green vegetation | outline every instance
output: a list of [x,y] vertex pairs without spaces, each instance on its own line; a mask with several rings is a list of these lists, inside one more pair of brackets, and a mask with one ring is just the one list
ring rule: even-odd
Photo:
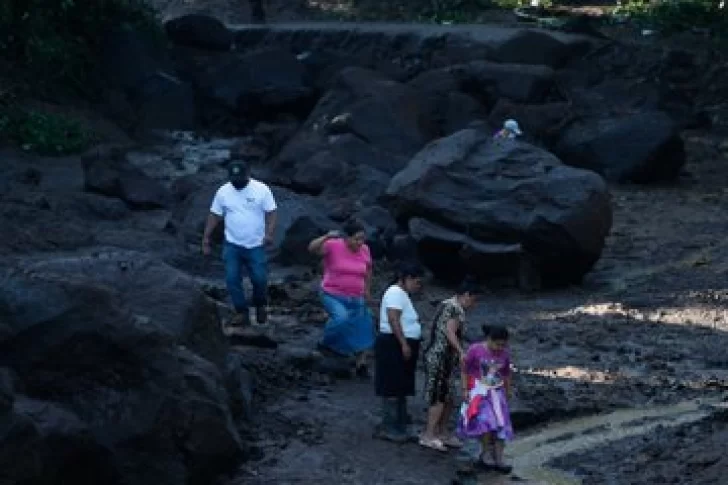
[[0,111],[0,134],[15,142],[25,150],[33,151],[42,155],[62,155],[79,152],[85,150],[93,140],[93,136],[79,120],[62,114],[48,113],[36,110],[27,110],[14,107]]
[[0,51],[7,62],[31,81],[34,89],[43,88],[49,89],[58,88],[71,89],[75,93],[91,95],[95,86],[93,77],[105,33],[120,26],[128,26],[153,32],[161,32],[154,12],[144,0],[3,0],[0,4]]
[[42,99],[54,102],[71,99],[96,99],[103,90],[96,67],[100,64],[102,44],[106,33],[116,28],[133,28],[152,34],[155,38],[163,39],[163,34],[155,12],[145,0],[0,0],[0,138],[14,141],[26,149],[49,155],[60,155],[80,151],[86,148],[93,138],[81,122],[69,116],[25,107],[24,99]]
[[696,29],[705,29],[715,36],[725,36],[728,32],[728,5],[720,0],[664,0],[660,1],[638,0],[631,0],[627,3],[619,6],[612,12],[616,16],[625,17],[643,26],[656,28],[667,33],[672,33]]

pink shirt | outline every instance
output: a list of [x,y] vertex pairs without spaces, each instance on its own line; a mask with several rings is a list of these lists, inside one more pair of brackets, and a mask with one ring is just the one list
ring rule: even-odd
[[371,266],[371,258],[369,249],[366,244],[362,245],[357,252],[351,252],[344,239],[328,239],[323,246],[324,256],[323,260],[324,272],[322,287],[324,291],[333,295],[356,297],[364,296],[367,274]]

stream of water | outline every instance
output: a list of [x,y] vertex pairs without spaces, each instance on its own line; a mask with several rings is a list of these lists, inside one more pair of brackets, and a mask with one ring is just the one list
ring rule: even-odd
[[[647,434],[661,427],[672,427],[699,421],[714,413],[719,405],[717,400],[695,400],[682,402],[674,405],[642,409],[625,409],[606,414],[586,417],[552,424],[545,428],[517,439],[507,449],[507,456],[513,464],[519,478],[529,483],[548,485],[581,485],[581,480],[572,474],[549,467],[548,463],[553,459],[575,452],[605,445],[613,441]],[[482,484],[494,485],[490,477],[474,477],[463,482],[469,485]]]

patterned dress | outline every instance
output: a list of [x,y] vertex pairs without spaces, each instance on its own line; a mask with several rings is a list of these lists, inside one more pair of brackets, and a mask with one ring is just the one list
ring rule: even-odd
[[425,397],[429,405],[447,402],[457,396],[455,372],[458,368],[459,360],[459,354],[449,343],[447,337],[447,321],[454,319],[459,320],[460,324],[457,334],[458,339],[462,341],[462,337],[465,332],[465,312],[455,296],[440,303],[433,319],[429,342],[424,354],[425,380],[424,391]]
[[469,401],[462,406],[458,424],[458,436],[465,438],[476,438],[488,433],[494,433],[499,440],[513,440],[513,430],[510,415],[509,406],[504,387],[504,380],[510,377],[510,351],[506,349],[495,353],[482,343],[471,345],[468,351],[464,363],[465,371],[468,377]]

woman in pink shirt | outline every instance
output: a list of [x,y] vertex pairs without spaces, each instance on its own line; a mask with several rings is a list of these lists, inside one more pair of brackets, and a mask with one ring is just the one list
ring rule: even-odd
[[372,348],[374,341],[374,333],[373,318],[367,303],[370,298],[370,283],[372,271],[372,261],[369,249],[365,242],[366,236],[363,226],[352,219],[343,226],[343,234],[333,231],[312,241],[309,245],[309,251],[322,256],[324,273],[320,293],[322,302],[329,316],[319,348],[344,356],[356,356],[356,374],[362,377],[368,376],[368,370],[366,365],[367,351]]

